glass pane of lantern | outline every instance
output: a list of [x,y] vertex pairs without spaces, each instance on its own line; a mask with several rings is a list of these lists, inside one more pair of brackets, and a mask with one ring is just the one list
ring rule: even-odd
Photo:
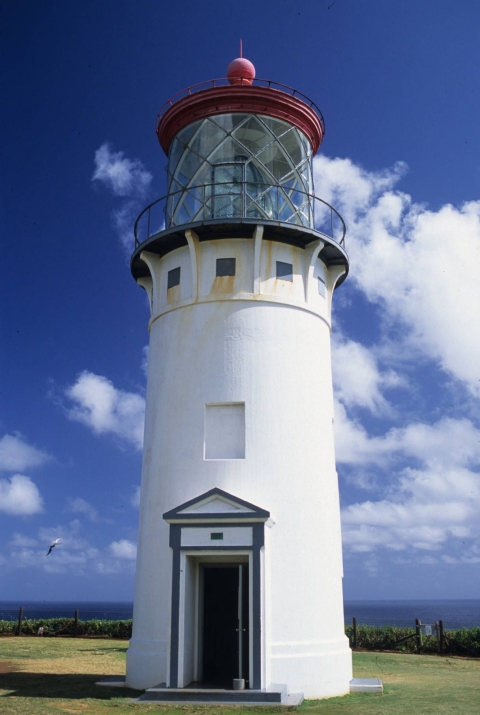
[[190,144],[190,148],[205,159],[219,143],[227,136],[225,131],[216,124],[207,119],[203,123],[200,130],[193,139]]
[[191,124],[182,130],[178,133],[177,138],[182,141],[186,146],[202,123],[202,119]]
[[185,145],[177,137],[173,141],[169,152],[168,171],[171,173],[173,173],[182,154],[185,149]]
[[266,127],[258,121],[256,117],[252,116],[233,132],[233,136],[237,139],[247,148],[250,153],[254,155],[261,151],[264,146],[272,141],[273,137]]
[[213,164],[217,164],[223,162],[244,161],[246,160],[245,149],[237,142],[232,138],[228,136],[222,143],[209,157],[209,161]]
[[[260,162],[261,162],[277,181],[287,174],[292,170],[292,166],[285,156],[281,148],[278,144],[272,144],[264,149],[256,158]],[[273,183],[271,180],[269,183]]]
[[299,164],[305,157],[304,147],[299,140],[298,134],[295,129],[292,129],[282,136],[280,140],[279,140],[291,159],[294,165]]
[[272,132],[276,137],[279,137],[291,128],[291,125],[287,124],[286,122],[262,115],[261,119]]
[[190,181],[200,166],[203,160],[200,156],[193,151],[187,148],[179,162],[177,171],[179,171]]
[[233,114],[228,114],[218,115],[211,117],[210,121],[216,124],[222,128],[227,132],[231,132],[243,122],[248,119],[252,115],[237,113]]

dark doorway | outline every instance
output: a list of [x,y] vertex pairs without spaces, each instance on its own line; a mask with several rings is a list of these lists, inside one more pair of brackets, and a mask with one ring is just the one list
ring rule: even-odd
[[231,688],[233,679],[242,677],[248,682],[248,568],[247,564],[233,564],[229,565],[215,566],[204,565],[203,594],[203,684],[223,688]]

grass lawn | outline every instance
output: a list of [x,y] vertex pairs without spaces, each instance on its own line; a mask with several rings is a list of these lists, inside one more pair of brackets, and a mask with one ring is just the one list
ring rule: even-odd
[[[255,708],[216,706],[161,706],[153,704],[139,705],[130,701],[138,693],[124,689],[110,689],[96,686],[95,682],[105,675],[124,674],[127,641],[62,638],[23,638],[0,638],[0,715],[40,715],[47,714],[112,715],[154,713],[171,715],[197,712],[201,714],[242,711],[248,715],[278,711],[272,708]],[[397,715],[405,713],[419,715],[435,714],[480,715],[480,660],[470,660],[457,658],[386,653],[354,653],[354,676],[359,677],[380,677],[384,684],[384,695],[359,694],[322,701],[307,701],[298,709],[299,715]]]

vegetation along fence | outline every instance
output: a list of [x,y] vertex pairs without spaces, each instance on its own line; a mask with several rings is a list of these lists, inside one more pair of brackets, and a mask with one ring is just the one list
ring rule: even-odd
[[349,639],[352,649],[379,651],[385,650],[403,652],[435,653],[473,657],[480,657],[480,627],[451,630],[445,629],[442,619],[432,624],[422,624],[420,620],[416,619],[415,626],[411,628],[387,626],[380,627],[357,625],[356,618],[353,618],[353,624],[346,626],[346,634]]
[[[441,620],[431,624],[423,624],[417,618],[414,627],[410,628],[389,626],[377,627],[357,624],[355,617],[351,625],[347,625],[345,630],[353,650],[385,651],[433,653],[473,657],[480,657],[480,627],[455,630],[445,629]],[[17,620],[0,620],[0,636],[39,636],[48,637],[57,636],[130,639],[132,630],[132,620],[108,620],[104,619],[80,620],[79,610],[75,610],[72,618],[38,618],[32,619],[24,618],[24,609],[20,607]]]
[[21,636],[67,636],[74,637],[81,636],[126,639],[131,638],[132,626],[132,620],[118,620],[94,619],[82,621],[79,617],[79,610],[75,610],[73,618],[64,617],[56,618],[39,618],[29,619],[24,617],[24,609],[20,606],[18,620],[0,620],[0,636],[10,636],[14,635]]

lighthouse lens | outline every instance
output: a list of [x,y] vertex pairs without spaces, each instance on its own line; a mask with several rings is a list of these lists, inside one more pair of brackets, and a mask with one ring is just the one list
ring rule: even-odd
[[276,220],[313,227],[311,196],[313,189],[311,166],[312,148],[303,133],[287,122],[260,115],[235,113],[210,117],[197,121],[180,131],[171,146],[168,169],[169,185],[169,197],[166,210],[166,226],[172,226],[216,218],[258,218],[262,220]]

